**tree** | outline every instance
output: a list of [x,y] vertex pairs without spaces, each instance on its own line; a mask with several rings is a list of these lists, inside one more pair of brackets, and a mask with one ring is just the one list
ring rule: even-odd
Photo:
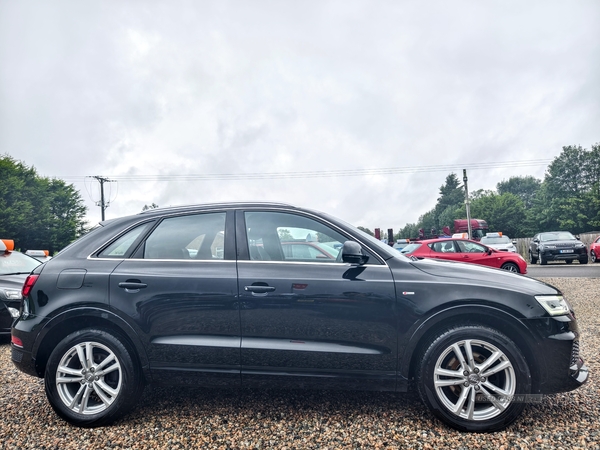
[[533,205],[533,202],[541,186],[541,180],[538,179],[532,176],[515,176],[497,183],[497,192],[501,195],[506,193],[510,193],[519,196],[523,202],[526,209],[530,209]]
[[370,235],[371,236],[375,236],[374,232],[372,231],[368,228],[362,227],[363,226],[358,226],[357,228],[362,231]]
[[0,236],[15,240],[16,247],[22,249],[46,249],[53,253],[63,248],[83,233],[84,229],[86,208],[79,193],[74,187],[61,180],[40,177],[33,167],[29,167],[7,155],[0,157],[0,227]]
[[500,195],[492,192],[487,195],[484,195],[472,201],[470,206],[471,210],[471,216],[474,217],[485,219],[488,224],[490,232],[502,232],[512,237],[523,237],[525,232],[523,225],[526,217],[525,209],[521,198],[511,193],[507,193]]
[[[435,223],[432,227],[434,227],[438,230],[440,230],[445,226],[451,226],[454,219],[454,215],[457,209],[464,204],[465,195],[463,187],[455,173],[452,173],[447,176],[444,184],[439,189],[440,196],[437,200],[437,203],[433,210]],[[422,227],[429,231],[430,227]]]
[[600,144],[594,144],[591,150],[584,149],[580,146],[565,146],[559,156],[555,158],[548,168],[542,185],[543,201],[535,202],[535,210],[533,214],[545,227],[538,231],[549,231],[553,229],[564,229],[576,233],[586,232],[600,224],[600,215],[598,207],[600,203]]

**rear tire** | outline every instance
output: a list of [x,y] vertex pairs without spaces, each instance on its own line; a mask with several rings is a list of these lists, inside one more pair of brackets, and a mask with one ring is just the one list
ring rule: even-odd
[[65,420],[75,425],[85,427],[94,427],[110,424],[133,408],[142,393],[144,386],[140,368],[134,357],[134,352],[115,335],[100,329],[85,329],[70,334],[57,345],[49,358],[45,373],[45,388],[47,397],[55,412]]
[[493,329],[478,325],[463,325],[443,331],[432,340],[422,354],[416,378],[421,399],[437,417],[450,426],[461,431],[480,432],[489,432],[503,429],[515,420],[525,408],[525,398],[516,398],[515,396],[524,397],[530,393],[531,387],[530,371],[524,357],[513,341],[503,334]]

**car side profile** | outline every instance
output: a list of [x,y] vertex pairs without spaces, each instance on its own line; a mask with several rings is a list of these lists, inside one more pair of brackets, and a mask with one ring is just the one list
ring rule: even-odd
[[414,256],[418,258],[429,258],[476,264],[505,270],[522,274],[527,274],[527,262],[517,253],[502,251],[468,239],[441,238],[419,241],[415,242],[404,248],[401,252],[408,256]]
[[588,259],[587,248],[579,239],[567,231],[556,231],[554,232],[545,232],[536,234],[530,243],[529,252],[529,260],[532,265],[538,262],[542,265],[546,265],[550,261],[565,261],[565,263],[570,264],[577,259],[582,264],[588,264]]
[[[12,327],[11,359],[21,371],[44,380],[48,401],[59,416],[77,426],[106,426],[133,408],[148,382],[213,387],[343,389],[405,392],[414,384],[424,402],[438,418],[454,428],[469,431],[490,431],[505,428],[521,414],[526,402],[539,395],[573,390],[587,381],[588,370],[579,354],[579,332],[574,312],[562,293],[552,286],[513,273],[472,265],[408,258],[352,226],[323,213],[281,204],[259,203],[235,203],[152,209],[136,215],[105,221],[33,271],[24,284],[19,316]],[[312,236],[309,241],[340,249],[335,258],[298,258],[284,250],[290,237]]]

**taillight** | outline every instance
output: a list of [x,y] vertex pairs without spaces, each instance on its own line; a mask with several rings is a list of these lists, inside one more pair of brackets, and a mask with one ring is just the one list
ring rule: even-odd
[[21,339],[13,335],[12,337],[11,335],[11,341],[13,345],[23,348],[23,343]]
[[23,286],[22,291],[22,295],[23,297],[27,297],[31,292],[35,283],[40,275],[32,274],[27,277]]

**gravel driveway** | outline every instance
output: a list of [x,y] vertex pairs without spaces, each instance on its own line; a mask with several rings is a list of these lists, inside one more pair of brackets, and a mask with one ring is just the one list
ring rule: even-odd
[[591,372],[591,379],[582,389],[568,393],[545,397],[541,403],[529,405],[519,419],[505,431],[487,434],[466,434],[449,429],[433,418],[415,394],[300,391],[278,392],[248,392],[193,390],[178,388],[149,387],[135,411],[111,427],[96,429],[80,429],[69,425],[57,418],[45,398],[43,381],[23,374],[15,369],[10,360],[10,346],[4,341],[0,346],[0,449],[94,449],[117,448],[132,449],[233,448],[315,448],[326,449],[349,448],[492,448],[497,449],[520,448],[600,448],[600,385],[597,380],[600,369],[600,280],[579,278],[542,279],[560,288],[575,307],[582,332],[581,353]]

